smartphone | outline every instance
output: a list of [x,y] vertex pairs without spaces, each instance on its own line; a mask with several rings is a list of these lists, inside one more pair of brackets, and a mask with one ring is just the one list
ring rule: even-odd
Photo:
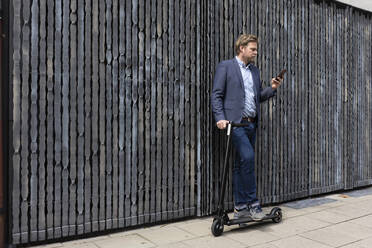
[[283,69],[276,77],[277,80],[279,77],[283,79],[284,75],[287,71],[286,69]]

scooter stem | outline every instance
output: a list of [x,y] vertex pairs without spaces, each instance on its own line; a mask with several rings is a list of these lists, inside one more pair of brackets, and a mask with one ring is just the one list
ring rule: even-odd
[[229,165],[228,161],[230,149],[230,144],[232,123],[230,122],[229,121],[227,128],[227,147],[226,151],[225,156],[223,171],[223,175],[222,184],[220,192],[220,196],[218,204],[218,208],[217,215],[222,217],[224,213],[223,204],[224,196],[226,188],[227,175],[228,165]]

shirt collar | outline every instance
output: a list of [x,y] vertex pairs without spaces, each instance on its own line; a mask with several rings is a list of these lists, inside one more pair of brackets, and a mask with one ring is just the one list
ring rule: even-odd
[[247,64],[249,65],[244,65],[246,64],[237,57],[239,56],[235,56],[236,59],[239,65],[240,66],[244,68],[245,69],[251,69],[251,63]]

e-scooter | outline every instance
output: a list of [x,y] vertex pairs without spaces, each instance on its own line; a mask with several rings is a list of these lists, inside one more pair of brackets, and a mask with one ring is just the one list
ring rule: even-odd
[[229,219],[228,215],[226,211],[223,206],[223,201],[226,188],[226,184],[229,166],[228,162],[231,143],[231,137],[232,127],[243,127],[249,125],[244,123],[238,123],[240,124],[229,122],[227,126],[227,145],[224,163],[222,184],[220,192],[220,197],[219,199],[217,213],[214,218],[211,228],[212,234],[215,236],[219,236],[223,233],[224,225],[230,226],[238,224],[241,225],[251,222],[258,222],[267,220],[271,220],[275,223],[281,222],[282,218],[282,210],[278,207],[273,207],[269,214],[266,214],[264,218],[261,220],[256,221],[249,217],[236,219]]

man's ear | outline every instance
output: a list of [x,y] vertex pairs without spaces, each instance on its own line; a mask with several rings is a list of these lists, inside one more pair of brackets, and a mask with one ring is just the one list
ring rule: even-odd
[[240,48],[240,52],[243,52],[244,46],[241,45]]

